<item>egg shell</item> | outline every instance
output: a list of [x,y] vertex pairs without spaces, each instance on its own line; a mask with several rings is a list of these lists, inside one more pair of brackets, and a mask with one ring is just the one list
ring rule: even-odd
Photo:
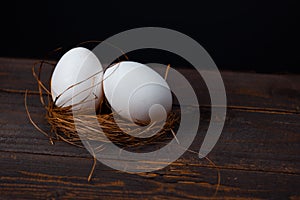
[[103,83],[104,93],[113,110],[121,116],[134,122],[139,121],[145,122],[154,121],[160,121],[165,119],[172,107],[172,95],[169,87],[166,81],[156,72],[146,65],[140,63],[129,61],[123,61],[112,66],[107,69],[104,74],[104,79]]
[[103,91],[102,87],[103,75],[103,69],[101,63],[93,52],[85,48],[81,47],[77,47],[70,50],[64,54],[58,62],[52,75],[51,82],[51,92],[53,101],[55,101],[56,106],[63,107],[72,105],[74,109],[75,108],[79,109],[84,108],[88,108],[95,103],[95,106],[98,107],[103,98]]

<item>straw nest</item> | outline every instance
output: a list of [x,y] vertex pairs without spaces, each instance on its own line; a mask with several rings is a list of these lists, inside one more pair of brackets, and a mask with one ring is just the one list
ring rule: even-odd
[[[161,126],[161,124],[154,124],[148,127],[147,131],[159,130],[156,134],[148,138],[140,138],[132,136],[137,134],[141,129],[137,128],[136,124],[124,119],[118,117],[118,125],[114,120],[114,116],[118,114],[112,112],[110,107],[106,100],[100,104],[104,108],[99,110],[95,115],[90,115],[88,114],[80,115],[80,119],[74,118],[71,106],[65,107],[57,107],[53,101],[49,88],[51,87],[51,80],[48,86],[42,82],[41,77],[43,73],[43,67],[45,64],[54,66],[57,64],[44,61],[40,61],[38,70],[36,72],[36,64],[32,69],[33,75],[37,82],[40,96],[40,100],[45,109],[47,122],[51,125],[51,134],[41,130],[39,130],[49,138],[51,143],[55,141],[60,140],[79,147],[83,147],[82,142],[83,136],[79,137],[78,131],[88,133],[85,138],[89,140],[104,142],[112,142],[122,147],[136,147],[151,144],[163,143],[165,141],[170,141],[168,140],[176,135],[173,130],[179,120],[179,116],[173,111],[169,113],[165,123],[161,129],[157,126]],[[119,127],[120,123],[122,127],[126,127],[126,134]],[[142,127],[148,124],[140,122],[139,121],[138,125]],[[96,118],[99,123],[98,124],[94,124]],[[76,128],[74,122],[76,120]],[[67,89],[72,89],[72,86]],[[100,124],[101,129],[98,128]]]

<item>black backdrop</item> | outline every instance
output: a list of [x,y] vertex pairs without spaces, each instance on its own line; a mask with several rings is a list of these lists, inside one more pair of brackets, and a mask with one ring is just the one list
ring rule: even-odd
[[300,10],[297,1],[260,1],[256,0],[222,1],[201,1],[194,3],[187,1],[139,1],[135,2],[129,1],[113,2],[105,1],[65,1],[54,0],[50,1],[42,1],[31,4],[27,1],[11,1],[7,4],[1,6],[1,36],[0,57],[16,57],[43,58],[49,51],[61,46],[67,49],[83,41],[90,40],[103,40],[112,35],[128,29],[146,26],[156,26],[174,29],[190,36],[200,43],[209,53],[215,61],[218,67],[222,69],[239,70],[248,70],[260,72],[299,72],[300,65],[299,52],[299,14]]

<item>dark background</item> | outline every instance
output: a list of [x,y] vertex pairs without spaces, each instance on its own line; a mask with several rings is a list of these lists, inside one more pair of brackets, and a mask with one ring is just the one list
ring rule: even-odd
[[[48,52],[58,47],[70,48],[83,41],[90,40],[103,40],[117,33],[133,28],[148,26],[156,26],[174,29],[183,33],[193,38],[203,46],[210,54],[220,69],[224,69],[244,71],[269,72],[275,73],[280,72],[299,72],[300,65],[299,52],[299,7],[296,1],[257,1],[253,0],[227,1],[201,1],[194,3],[187,1],[140,1],[136,2],[128,1],[113,2],[105,1],[65,1],[54,0],[50,1],[42,1],[34,3],[11,1],[7,4],[1,6],[1,36],[0,57],[15,57],[44,58]],[[158,56],[161,62],[167,62],[168,56]],[[152,58],[159,54],[151,54]]]

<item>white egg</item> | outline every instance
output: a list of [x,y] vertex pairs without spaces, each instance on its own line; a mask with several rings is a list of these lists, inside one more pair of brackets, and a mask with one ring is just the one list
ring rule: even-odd
[[103,85],[104,93],[113,110],[121,116],[134,122],[139,121],[145,122],[166,120],[165,119],[172,107],[172,95],[169,87],[166,81],[156,72],[146,65],[135,62],[125,61],[116,64],[108,68],[104,74]]
[[51,79],[51,90],[52,98],[56,105],[60,107],[64,107],[72,105],[74,109],[75,108],[85,108],[90,107],[95,101],[95,106],[98,107],[103,98],[103,91],[102,87],[103,75],[103,70],[102,66],[100,62],[94,53],[87,49],[82,47],[78,47],[70,50],[62,56],[56,66]]

